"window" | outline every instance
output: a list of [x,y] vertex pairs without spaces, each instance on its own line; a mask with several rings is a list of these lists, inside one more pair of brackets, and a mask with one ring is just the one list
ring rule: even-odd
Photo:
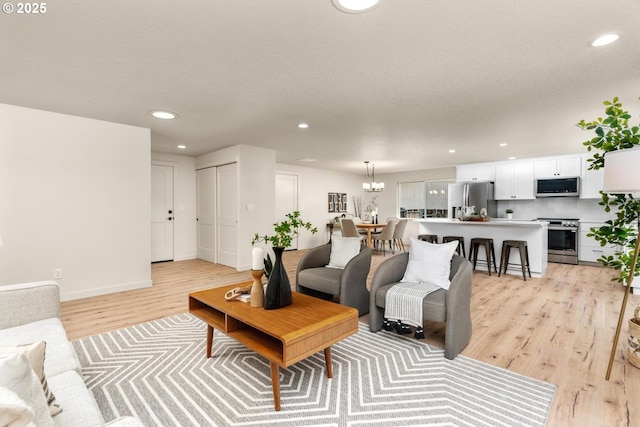
[[439,217],[446,218],[448,215],[448,185],[454,181],[446,181],[428,181],[399,183],[399,192],[400,214],[400,218],[416,218]]

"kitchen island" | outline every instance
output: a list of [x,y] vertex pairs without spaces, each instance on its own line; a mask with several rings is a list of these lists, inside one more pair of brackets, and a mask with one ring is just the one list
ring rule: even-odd
[[[414,220],[418,225],[418,234],[434,234],[438,236],[438,242],[441,243],[443,236],[463,236],[465,243],[465,249],[468,256],[470,252],[470,242],[472,238],[493,238],[497,265],[499,267],[503,240],[527,240],[531,275],[538,278],[542,277],[546,271],[548,260],[548,222],[544,221],[493,219],[485,222],[475,221],[461,221],[454,219],[427,218]],[[518,249],[511,249],[507,273],[522,276]],[[484,249],[480,248],[478,252],[478,262],[477,269],[486,271],[486,259]]]

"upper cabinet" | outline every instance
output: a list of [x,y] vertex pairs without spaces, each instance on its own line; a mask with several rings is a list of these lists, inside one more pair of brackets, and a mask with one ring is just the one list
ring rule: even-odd
[[554,157],[546,159],[539,159],[534,161],[535,177],[536,179],[543,178],[566,177],[576,177],[581,176],[582,157],[578,156],[572,156],[570,157]]
[[490,181],[495,181],[495,163],[483,163],[481,164],[473,164],[457,166],[456,169],[456,182]]
[[580,194],[580,198],[587,199],[600,199],[601,197],[599,191],[603,189],[604,171],[603,167],[597,170],[588,170],[589,164],[588,160],[593,154],[582,154],[583,169],[584,173],[581,183]]
[[495,164],[495,181],[494,196],[496,200],[515,200],[535,199],[534,188],[534,163],[530,161],[519,161],[517,162],[508,162]]

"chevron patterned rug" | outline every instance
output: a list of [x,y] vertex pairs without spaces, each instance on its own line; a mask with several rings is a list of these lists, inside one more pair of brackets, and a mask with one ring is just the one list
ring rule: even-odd
[[206,325],[194,316],[182,314],[74,341],[73,345],[83,367],[84,378],[107,421],[122,415],[136,415],[147,427],[158,426],[318,426],[381,426],[436,425],[459,426],[543,426],[557,386],[526,377],[459,355],[454,361],[445,359],[443,350],[391,332],[370,333],[366,324],[361,323],[358,333],[332,346],[333,379],[327,379],[323,352],[319,353],[286,369],[280,369],[282,411],[274,411],[269,362],[221,333],[215,331],[213,355],[209,360],[205,356]]

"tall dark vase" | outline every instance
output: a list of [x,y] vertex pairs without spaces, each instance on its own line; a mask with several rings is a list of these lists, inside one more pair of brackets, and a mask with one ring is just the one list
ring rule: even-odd
[[290,305],[292,302],[292,297],[290,283],[289,279],[282,262],[282,255],[284,251],[285,247],[273,247],[275,255],[275,260],[268,282],[265,296],[264,309],[268,310],[281,308]]

